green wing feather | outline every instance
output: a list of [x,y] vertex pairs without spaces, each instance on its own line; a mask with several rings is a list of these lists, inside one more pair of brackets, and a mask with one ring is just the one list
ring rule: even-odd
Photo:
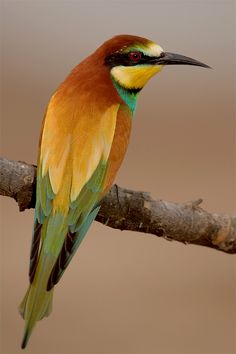
[[60,279],[75,253],[82,241],[88,229],[95,218],[100,208],[99,204],[103,190],[103,185],[107,167],[107,163],[101,160],[95,171],[90,179],[83,188],[78,197],[70,206],[70,209],[67,218],[68,231],[62,249],[54,266],[48,281],[47,290],[50,290]]
[[52,208],[52,201],[55,195],[52,190],[52,189],[48,173],[42,178],[42,170],[40,164],[38,168],[37,179],[37,197],[35,211],[35,216],[33,232],[32,239],[30,255],[29,275],[30,283],[34,282],[33,281],[35,272],[37,264],[40,247],[42,243],[42,226],[46,218],[48,218],[51,212]]
[[[58,252],[58,247],[53,247],[49,245],[49,240],[53,239],[47,236],[55,234],[55,228],[61,228],[63,222],[64,230],[66,236],[48,281],[47,290],[49,290],[58,282],[84,237],[90,225],[95,218],[99,210],[98,206],[103,190],[103,184],[107,167],[107,163],[101,160],[95,171],[90,179],[83,188],[75,201],[71,203],[68,215],[56,214],[57,217],[51,213],[52,209],[52,202],[54,195],[51,186],[48,174],[42,178],[40,168],[38,173],[37,194],[37,200],[35,214],[35,219],[31,249],[29,275],[31,284],[33,282],[41,248],[44,241],[48,244],[46,248],[50,251],[54,250]],[[47,237],[42,237],[42,223],[46,229]],[[58,229],[58,235],[54,242],[57,243],[59,235]],[[57,252],[53,252],[55,256]]]

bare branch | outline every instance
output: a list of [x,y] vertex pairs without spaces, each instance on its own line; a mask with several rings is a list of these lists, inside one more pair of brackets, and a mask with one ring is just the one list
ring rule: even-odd
[[[236,216],[213,214],[207,212],[200,207],[201,199],[183,204],[176,203],[159,200],[153,200],[148,193],[124,189],[114,185],[104,199],[99,213],[96,220],[115,229],[135,231],[155,235],[169,240],[173,240],[181,242],[185,244],[195,244],[214,248],[232,254],[236,253]],[[34,207],[35,203],[36,167],[23,162],[10,161],[0,157],[0,194],[14,198],[18,203],[20,211]]]

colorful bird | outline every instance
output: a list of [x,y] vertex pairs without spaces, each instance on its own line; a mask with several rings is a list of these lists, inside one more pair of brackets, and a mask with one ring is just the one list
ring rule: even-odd
[[21,314],[25,320],[25,330],[21,348],[26,347],[30,335],[36,323],[51,312],[54,287],[59,281],[96,216],[99,210],[101,201],[110,188],[124,157],[128,145],[133,116],[135,112],[138,95],[149,79],[161,70],[164,65],[181,64],[209,67],[196,60],[181,55],[164,52],[160,46],[147,39],[136,36],[126,35],[119,35],[107,41],[77,66],[73,70],[52,96],[49,102],[43,124],[40,142],[38,164],[35,216],[31,249],[29,275],[30,284],[25,296],[19,308]]

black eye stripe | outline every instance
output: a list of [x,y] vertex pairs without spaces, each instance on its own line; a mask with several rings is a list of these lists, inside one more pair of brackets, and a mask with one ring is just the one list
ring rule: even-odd
[[124,66],[133,66],[143,64],[150,63],[156,58],[143,54],[145,53],[138,52],[141,54],[141,58],[138,60],[133,60],[129,57],[132,52],[125,53],[117,52],[110,55],[105,58],[105,65],[109,66],[110,68],[121,65]]

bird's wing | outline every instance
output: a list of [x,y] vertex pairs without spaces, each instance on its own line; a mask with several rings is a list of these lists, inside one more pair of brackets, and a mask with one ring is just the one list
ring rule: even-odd
[[113,141],[119,104],[111,106],[106,110],[100,111],[94,109],[76,109],[78,102],[74,105],[65,103],[57,105],[52,98],[47,111],[42,134],[37,179],[37,190],[34,231],[31,249],[30,266],[29,275],[32,284],[40,257],[49,254],[53,258],[52,267],[48,276],[48,290],[52,288],[58,281],[63,271],[69,262],[98,211],[97,205],[101,197],[107,167],[107,163]]

